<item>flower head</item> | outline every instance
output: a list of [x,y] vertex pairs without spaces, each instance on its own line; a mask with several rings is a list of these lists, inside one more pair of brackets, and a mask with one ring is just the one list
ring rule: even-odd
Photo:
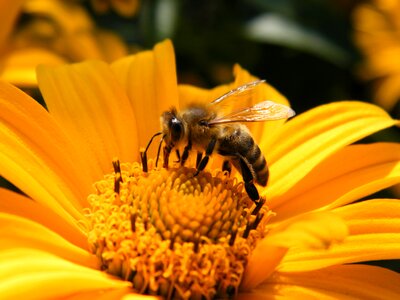
[[[57,65],[89,59],[97,59],[112,61],[127,54],[127,47],[117,35],[109,31],[96,27],[95,23],[79,1],[49,0],[32,0],[24,1],[19,0],[15,1],[0,1],[0,16],[2,23],[0,30],[0,49],[1,53],[0,66],[0,74],[2,79],[22,87],[37,87],[36,74],[35,69],[38,64]],[[113,5],[124,12],[126,6],[132,7],[135,11],[138,1],[112,1]],[[30,17],[24,22],[18,22],[18,18],[22,13]]]
[[400,21],[400,2],[391,0],[375,0],[359,4],[354,11],[353,21],[355,29],[355,40],[361,51],[365,57],[365,60],[360,71],[361,77],[373,82],[373,97],[376,102],[386,109],[390,110],[394,108],[400,97],[400,90],[399,86],[400,80]]
[[[399,202],[389,199],[375,199],[354,204],[350,203],[400,181],[400,146],[394,143],[350,144],[372,133],[399,123],[375,105],[352,101],[338,102],[315,108],[292,119],[250,124],[249,128],[268,161],[271,175],[267,188],[257,187],[263,200],[252,202],[245,191],[241,174],[220,171],[222,160],[214,155],[204,171],[196,174],[194,154],[190,155],[186,167],[171,161],[168,169],[155,165],[156,151],[149,153],[148,172],[144,172],[140,160],[140,149],[159,128],[159,116],[172,105],[179,109],[191,102],[208,102],[237,86],[256,79],[236,65],[234,83],[208,90],[177,84],[173,48],[169,40],[148,51],[124,58],[110,65],[96,61],[55,68],[41,67],[38,71],[39,84],[48,108],[48,112],[19,90],[3,82],[0,86],[0,104],[1,174],[24,192],[27,196],[0,189],[0,258],[2,265],[0,292],[8,298],[26,296],[34,292],[43,297],[111,298],[138,297],[143,294],[189,299],[234,296],[245,299],[273,296],[340,296],[393,298],[399,295],[400,277],[391,271],[372,266],[343,264],[370,260],[399,258]],[[268,99],[288,105],[287,99],[264,82],[247,100],[249,105]]]

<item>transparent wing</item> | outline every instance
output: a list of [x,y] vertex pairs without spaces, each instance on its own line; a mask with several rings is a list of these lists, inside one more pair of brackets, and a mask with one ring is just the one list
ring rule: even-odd
[[226,115],[218,117],[209,122],[209,125],[225,123],[240,122],[259,122],[271,120],[276,120],[289,118],[295,115],[295,112],[289,107],[285,105],[276,103],[272,101],[263,101],[253,106],[240,109]]
[[228,99],[230,99],[234,100],[234,98],[241,96],[245,96],[252,92],[254,88],[260,84],[265,82],[265,80],[257,80],[240,86],[226,93],[214,100],[209,104],[213,105],[218,104]]

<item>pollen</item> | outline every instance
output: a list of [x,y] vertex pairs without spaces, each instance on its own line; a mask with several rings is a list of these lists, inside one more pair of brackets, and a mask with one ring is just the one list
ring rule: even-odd
[[212,299],[218,297],[230,297],[236,295],[250,253],[255,247],[258,239],[265,235],[265,224],[272,214],[262,200],[256,204],[248,198],[241,182],[218,170],[213,173],[201,172],[195,176],[196,169],[183,167],[166,169],[154,168],[152,160],[149,160],[149,172],[143,172],[140,163],[120,163],[116,159],[113,163],[115,172],[106,176],[94,184],[96,192],[88,197],[91,207],[86,211],[89,222],[88,239],[91,251],[97,256],[101,270],[130,282],[137,293],[159,295],[167,299]]

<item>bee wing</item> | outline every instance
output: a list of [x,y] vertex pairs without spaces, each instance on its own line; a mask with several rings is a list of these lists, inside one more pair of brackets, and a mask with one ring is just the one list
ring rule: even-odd
[[232,99],[233,100],[238,97],[240,96],[244,96],[250,93],[254,88],[260,84],[265,82],[265,80],[255,80],[257,81],[250,82],[246,84],[240,86],[224,94],[211,102],[210,104],[213,105],[219,104],[228,99]]
[[276,120],[289,118],[295,115],[295,112],[288,106],[270,101],[263,101],[253,106],[240,109],[228,114],[223,116],[217,117],[209,122],[209,125],[225,123],[240,122],[259,122],[271,120]]

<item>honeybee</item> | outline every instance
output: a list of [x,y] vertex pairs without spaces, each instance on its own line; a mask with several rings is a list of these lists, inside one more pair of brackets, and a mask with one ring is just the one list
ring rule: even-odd
[[[264,101],[250,107],[245,106],[230,112],[225,112],[226,108],[230,108],[244,100],[248,100],[248,93],[252,92],[256,86],[264,82],[264,80],[258,80],[240,86],[228,92],[207,104],[192,104],[181,111],[172,108],[162,114],[161,119],[162,131],[155,134],[147,146],[146,150],[155,136],[163,134],[158,150],[157,161],[160,153],[160,148],[163,140],[165,144],[163,151],[164,162],[163,167],[168,168],[169,157],[172,150],[176,149],[179,163],[183,166],[188,158],[189,152],[193,149],[197,150],[196,175],[206,167],[210,156],[215,152],[224,157],[223,170],[230,171],[230,163],[242,174],[246,193],[255,202],[260,199],[258,191],[254,184],[255,183],[266,187],[268,180],[269,172],[266,160],[259,147],[255,142],[244,122],[262,122],[262,121],[283,119],[291,117],[295,114],[293,110],[287,106],[270,101]],[[185,147],[181,156],[179,150]]]

